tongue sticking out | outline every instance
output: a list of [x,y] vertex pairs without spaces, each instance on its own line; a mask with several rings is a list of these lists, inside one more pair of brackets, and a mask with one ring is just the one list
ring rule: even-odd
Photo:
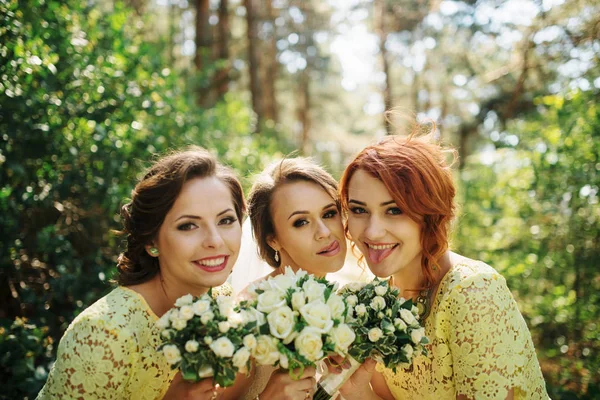
[[368,247],[368,255],[370,260],[374,263],[378,263],[382,261],[388,256],[396,249],[397,245],[395,245],[395,246],[381,250],[377,250],[370,247]]

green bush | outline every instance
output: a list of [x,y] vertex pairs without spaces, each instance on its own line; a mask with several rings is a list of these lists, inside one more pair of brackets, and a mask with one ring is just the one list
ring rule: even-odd
[[[600,368],[600,283],[597,267],[600,263],[600,208],[598,204],[600,185],[600,109],[597,104],[597,92],[575,92],[565,96],[549,96],[539,99],[537,112],[524,119],[511,122],[496,144],[496,151],[475,155],[468,160],[462,175],[464,199],[456,240],[460,252],[484,260],[499,270],[506,278],[531,329],[552,398],[596,398],[600,392],[600,378],[597,372]],[[520,141],[514,146],[516,136]]]
[[[118,210],[133,187],[137,175],[155,154],[194,143],[209,148],[243,175],[260,168],[274,156],[282,143],[276,132],[251,136],[253,116],[248,105],[229,95],[209,111],[194,107],[190,85],[167,67],[160,44],[147,40],[143,21],[117,1],[110,12],[102,12],[78,0],[0,0],[0,118],[0,212],[3,216],[0,232],[0,316],[12,321],[17,317],[26,317],[48,330],[48,336],[57,341],[76,314],[109,291],[120,241],[110,230],[120,228]],[[16,398],[34,394],[40,386],[18,381],[25,370],[15,370],[14,375],[0,374],[5,397]],[[13,328],[5,329],[9,336],[22,337]]]

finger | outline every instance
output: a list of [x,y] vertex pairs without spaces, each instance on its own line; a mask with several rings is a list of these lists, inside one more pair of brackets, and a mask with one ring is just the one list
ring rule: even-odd
[[340,366],[335,364],[335,361],[329,359],[325,359],[324,361],[328,371],[331,373],[336,374],[340,374],[342,371],[343,373],[343,368]]
[[303,372],[303,373],[300,377],[300,379],[303,379],[313,377],[316,375],[316,368],[312,367],[306,367]]
[[372,374],[376,368],[377,362],[371,358],[367,358],[363,364],[363,365],[366,371],[370,374]]

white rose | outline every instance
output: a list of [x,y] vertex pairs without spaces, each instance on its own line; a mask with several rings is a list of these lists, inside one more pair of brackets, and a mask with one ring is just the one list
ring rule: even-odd
[[227,317],[227,321],[232,328],[236,328],[243,323],[243,319],[240,313],[234,312]]
[[211,343],[210,347],[216,355],[222,358],[227,358],[232,357],[234,352],[235,348],[231,341],[226,337],[221,337]]
[[327,305],[320,300],[308,303],[300,309],[300,313],[309,326],[315,328],[321,333],[327,333],[332,328],[333,324],[331,316],[331,311],[328,305]]
[[335,351],[339,353],[346,354],[349,346],[353,343],[356,337],[355,333],[348,325],[344,324],[340,324],[339,326],[332,328],[329,334],[330,338],[332,339],[335,346]]
[[400,318],[395,318],[394,321],[394,325],[396,328],[397,329],[401,331],[406,331],[407,327],[406,323]]
[[416,329],[412,330],[411,334],[411,339],[413,343],[418,344],[420,343],[422,339],[425,335],[425,329],[423,327]]
[[210,301],[206,300],[198,300],[192,305],[195,314],[199,316],[200,316],[204,313],[210,310],[210,305],[211,305]]
[[185,350],[190,353],[196,352],[197,351],[199,347],[199,343],[197,341],[193,340],[188,340],[185,345]]
[[293,269],[289,266],[286,266],[285,269],[285,274],[290,276],[294,277],[294,278],[296,282],[298,281],[307,275],[308,275],[307,271],[300,269],[296,272],[294,273]]
[[199,378],[203,379],[205,378],[214,376],[214,371],[212,367],[210,366],[203,366],[198,370],[198,374]]
[[193,300],[193,296],[191,294],[187,294],[177,299],[174,306],[181,307],[185,305],[189,305],[192,304]]
[[278,290],[284,293],[290,288],[295,285],[295,281],[294,277],[286,274],[281,274],[276,276],[269,279],[270,287],[273,289]]
[[380,286],[376,286],[374,290],[375,290],[375,292],[378,296],[382,296],[386,294],[388,289],[387,286],[383,286],[379,285]]
[[232,362],[235,367],[242,372],[245,372],[247,365],[248,360],[251,354],[250,355],[250,350],[246,347],[241,347],[234,355],[232,359]]
[[170,365],[173,365],[181,361],[181,354],[177,346],[175,345],[165,345],[162,350],[165,357],[167,361]]
[[358,303],[358,299],[356,295],[353,294],[346,297],[346,303],[350,306],[354,306]]
[[316,300],[324,300],[324,294],[326,287],[324,284],[317,282],[312,279],[308,279],[303,285],[303,289],[305,293],[308,303]]
[[355,311],[358,316],[360,316],[364,315],[367,311],[366,306],[363,304],[359,304],[355,307]]
[[262,290],[263,291],[269,290],[271,289],[270,282],[269,284],[268,280],[262,280],[258,285],[258,289]]
[[185,305],[180,308],[179,313],[179,318],[187,321],[193,318],[195,313],[194,312],[193,307],[189,305]]
[[377,316],[380,320],[384,318],[385,314],[384,313],[380,311],[380,312],[377,313]]
[[327,304],[330,309],[332,318],[337,320],[341,319],[344,315],[344,313],[346,306],[342,297],[335,294],[331,294],[326,304]]
[[418,318],[418,309],[414,304],[411,308],[411,312],[412,312],[414,316]]
[[415,317],[410,310],[405,309],[401,309],[400,312],[401,318],[405,321],[408,326],[414,326],[418,325],[418,321],[415,318]]
[[299,311],[301,307],[305,305],[306,304],[306,300],[303,292],[301,291],[297,291],[292,294],[291,300],[292,306],[294,310]]
[[379,340],[383,335],[383,333],[381,329],[377,328],[371,328],[368,333],[368,337],[371,342],[375,342]]
[[208,311],[204,313],[203,313],[200,318],[202,324],[205,325],[214,318],[214,315],[212,311]]
[[323,344],[321,337],[321,332],[311,327],[305,327],[296,338],[294,342],[296,348],[299,354],[311,361],[315,362],[321,359],[324,355],[322,348]]
[[233,311],[234,305],[234,301],[232,297],[230,296],[219,295],[216,299],[220,314],[226,317],[230,315]]
[[213,341],[212,337],[208,336],[204,338],[204,343],[208,345],[210,345]]
[[174,331],[170,329],[166,329],[161,332],[161,336],[167,339],[169,339],[173,337],[175,333]]
[[270,333],[275,337],[281,339],[285,339],[292,331],[294,327],[296,321],[295,320],[294,312],[288,306],[284,306],[279,308],[268,314],[267,319],[269,325]]
[[256,346],[257,342],[257,341],[254,335],[250,334],[247,335],[243,337],[243,345],[251,350]]
[[292,342],[298,336],[299,332],[297,331],[292,330],[290,334],[284,339],[281,341],[286,345]]
[[260,335],[257,339],[256,345],[251,352],[256,361],[260,365],[274,365],[277,360],[279,360],[279,352],[277,347],[278,341],[277,339],[271,336],[265,335]]
[[375,296],[371,301],[370,306],[373,310],[380,311],[384,309],[386,305],[385,300],[383,297],[379,296]]
[[361,291],[359,290],[363,289],[366,284],[365,283],[357,282],[352,282],[344,286],[344,289],[346,289],[350,291],[355,293]]
[[401,350],[407,358],[409,360],[411,360],[411,358],[413,355],[413,351],[414,351],[411,345],[409,344],[407,344],[403,346]]
[[170,311],[166,313],[156,322],[157,327],[162,330],[168,328],[170,325],[169,314],[170,316]]
[[289,365],[289,361],[287,356],[284,354],[280,354],[279,363],[282,368],[287,369],[288,369]]
[[270,289],[262,293],[258,297],[257,309],[262,312],[269,313],[276,309],[285,305],[286,304],[284,296],[282,292],[275,290]]
[[221,333],[225,333],[230,329],[230,325],[229,322],[225,321],[222,321],[218,323],[218,328]]
[[172,322],[172,327],[179,331],[183,329],[187,326],[187,321],[183,319],[176,319],[176,320]]
[[352,306],[348,306],[347,309],[346,318],[346,322],[351,322],[356,320],[354,317],[354,307]]

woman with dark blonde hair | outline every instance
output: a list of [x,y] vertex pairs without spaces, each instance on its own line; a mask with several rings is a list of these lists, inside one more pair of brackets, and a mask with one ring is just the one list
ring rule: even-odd
[[340,182],[341,203],[348,214],[347,231],[364,256],[371,271],[378,277],[391,277],[391,284],[398,288],[402,297],[413,299],[419,306],[421,322],[429,339],[428,354],[418,356],[409,369],[387,370],[370,359],[361,366],[339,391],[346,400],[393,399],[548,399],[545,386],[528,328],[502,276],[491,267],[480,261],[472,260],[450,251],[448,241],[450,224],[455,214],[455,189],[450,165],[446,161],[447,150],[434,142],[431,135],[389,136],[361,151],[347,167]]
[[157,348],[161,341],[156,321],[174,305],[176,299],[187,294],[199,296],[225,282],[238,256],[241,239],[241,223],[245,210],[245,202],[240,182],[231,170],[219,164],[215,158],[204,149],[193,147],[186,151],[174,153],[158,160],[135,187],[130,202],[123,206],[121,214],[127,239],[127,249],[119,258],[117,279],[119,286],[78,315],[68,328],[60,342],[56,361],[37,399],[185,399],[216,399],[218,394],[210,378],[194,384],[182,381],[181,374],[171,368]]
[[[300,157],[285,159],[271,164],[256,179],[248,197],[248,210],[254,236],[260,257],[273,269],[257,281],[284,273],[284,267],[290,266],[294,271],[301,269],[320,277],[340,270],[344,264],[346,253],[346,243],[340,211],[336,180],[322,168],[309,159]],[[238,380],[235,387],[226,391],[230,398],[254,399],[300,399],[311,398],[315,388],[315,368],[306,368],[301,380],[292,380],[287,371],[279,371],[267,366],[258,366],[253,369],[251,377]],[[236,274],[242,274],[245,267],[245,260],[241,259],[240,265],[236,266],[233,278],[235,288]],[[246,280],[245,285],[251,283]]]

